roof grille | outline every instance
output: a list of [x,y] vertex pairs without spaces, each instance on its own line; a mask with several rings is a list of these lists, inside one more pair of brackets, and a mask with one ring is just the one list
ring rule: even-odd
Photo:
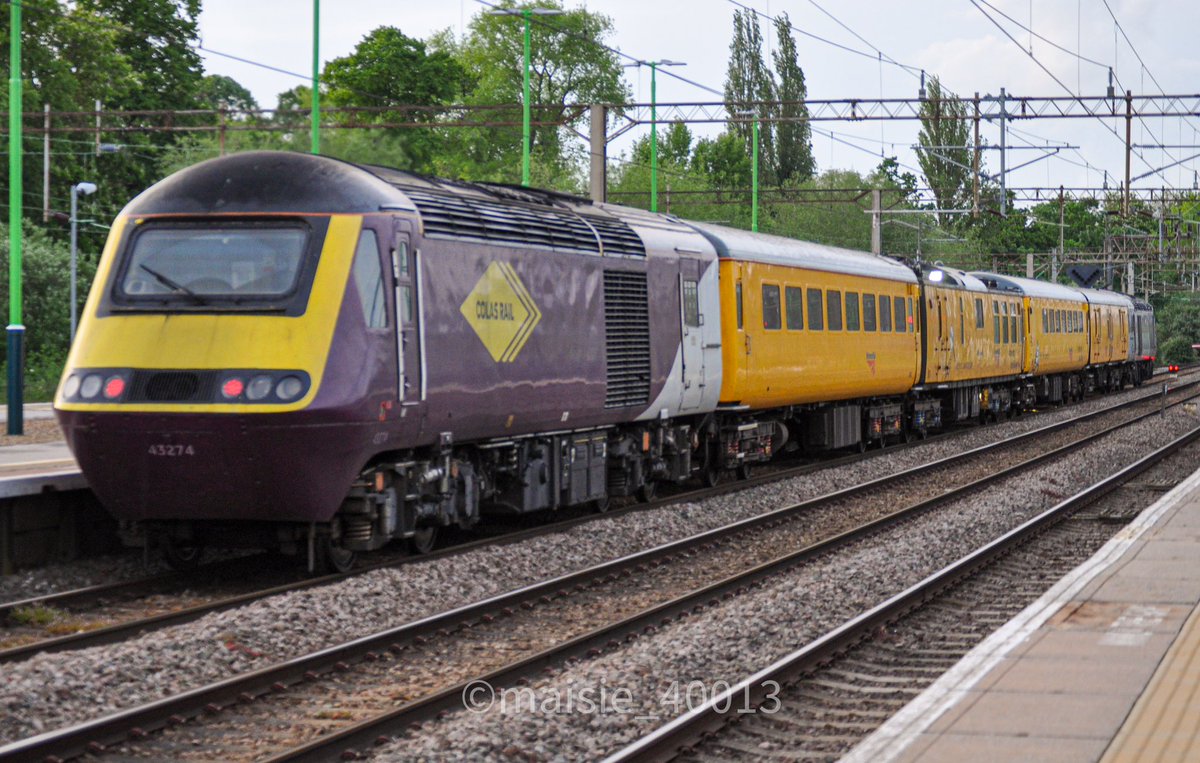
[[592,216],[583,217],[573,212],[553,208],[506,202],[493,201],[470,196],[404,187],[404,192],[417,206],[420,212],[426,237],[464,239],[537,247],[570,252],[592,254],[606,253],[645,256],[644,244],[634,231],[623,221]]
[[650,338],[646,274],[642,272],[618,271],[604,271],[606,378],[606,409],[648,404],[650,388],[651,368]]

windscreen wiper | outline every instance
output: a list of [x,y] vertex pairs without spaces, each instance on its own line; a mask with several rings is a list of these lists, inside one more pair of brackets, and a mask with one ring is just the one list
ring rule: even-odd
[[161,283],[177,293],[181,293],[190,297],[198,304],[203,305],[207,304],[205,298],[180,283],[142,263],[138,266],[148,273]]

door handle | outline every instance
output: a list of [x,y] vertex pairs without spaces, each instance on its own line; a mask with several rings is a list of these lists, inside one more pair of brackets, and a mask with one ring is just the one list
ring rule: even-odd
[[746,353],[748,356],[751,352],[751,338],[749,334],[745,334],[745,341]]

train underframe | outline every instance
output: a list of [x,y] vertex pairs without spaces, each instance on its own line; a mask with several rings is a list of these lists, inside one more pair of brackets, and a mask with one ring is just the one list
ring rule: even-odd
[[[711,486],[729,474],[747,478],[756,464],[765,464],[784,451],[818,452],[845,449],[865,449],[918,438],[956,423],[1010,418],[1039,406],[1064,404],[1094,392],[1107,392],[1142,383],[1153,372],[1149,362],[1095,366],[1077,372],[915,388],[908,395],[755,411],[734,405],[703,416],[650,421],[583,431],[560,432],[493,442],[457,444],[446,434],[435,449],[377,458],[356,480],[332,522],[265,526],[255,533],[244,527],[237,530],[243,546],[247,541],[306,556],[310,570],[337,571],[350,567],[357,553],[378,549],[396,539],[407,539],[415,552],[431,550],[441,528],[470,528],[485,515],[522,515],[581,506],[604,512],[613,498],[652,499],[660,483],[680,484],[694,477]],[[171,563],[187,566],[201,542],[176,526],[159,538]],[[207,535],[201,540],[222,546],[222,538]]]

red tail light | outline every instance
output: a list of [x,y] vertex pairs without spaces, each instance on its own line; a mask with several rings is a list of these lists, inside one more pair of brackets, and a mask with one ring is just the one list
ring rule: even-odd
[[115,399],[120,397],[124,390],[125,386],[125,382],[120,376],[113,376],[108,379],[105,384],[103,390],[104,396],[109,399]]
[[244,382],[239,378],[234,377],[226,380],[223,384],[221,390],[223,396],[229,399],[234,399],[240,396],[244,389]]

